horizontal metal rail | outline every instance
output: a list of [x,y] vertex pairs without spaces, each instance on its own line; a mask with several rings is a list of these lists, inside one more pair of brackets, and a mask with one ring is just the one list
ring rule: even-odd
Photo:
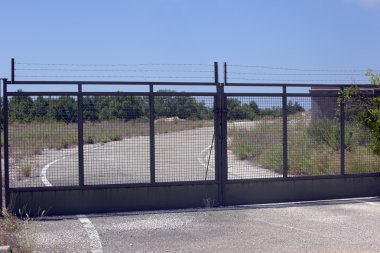
[[180,182],[176,181],[170,182],[162,182],[148,183],[114,184],[108,184],[90,185],[78,186],[80,185],[74,186],[67,186],[35,187],[21,187],[17,188],[15,187],[9,188],[10,191],[15,192],[41,191],[47,191],[68,190],[72,190],[95,189],[119,188],[130,188],[153,187],[175,186],[194,185],[206,185],[215,184],[219,183],[215,180],[203,180],[201,181],[184,181]]
[[[80,93],[76,92],[27,92],[21,91],[23,92],[7,92],[8,97],[9,96],[76,96]],[[81,92],[80,94],[84,96],[148,96],[151,94],[148,92]],[[216,94],[217,93],[209,92],[154,92],[153,95],[156,96],[215,96]]]
[[354,178],[371,177],[375,177],[380,176],[380,172],[375,172],[377,173],[370,173],[352,174],[348,174],[340,175],[342,174],[330,175],[308,176],[293,176],[283,177],[263,178],[241,179],[229,179],[225,182],[228,183],[234,183],[238,182],[241,183],[248,182],[246,183],[259,182],[268,182],[285,181],[289,181],[310,180],[330,179],[345,178]]
[[[41,187],[21,187],[17,188],[13,187],[8,189],[12,192],[44,191],[74,190],[93,189],[125,188],[155,187],[173,186],[194,185],[210,185],[219,183],[217,180],[209,180],[205,181],[200,181],[166,182],[146,183],[124,184],[106,184],[98,185],[70,186],[63,186]],[[331,175],[309,176],[289,176],[285,178],[283,177],[263,178],[241,179],[229,179],[224,182],[227,184],[240,183],[267,182],[288,181],[311,180],[346,178],[354,178],[375,177],[380,176],[380,173],[364,173],[360,174]]]
[[311,84],[307,84],[287,83],[286,84],[280,83],[226,83],[225,86],[232,86],[251,87],[249,86],[256,87],[284,87],[282,86],[291,87],[329,87],[333,88],[356,86],[364,88],[373,88],[374,86],[370,84],[333,84],[335,83],[327,84],[315,84],[317,83]]
[[339,97],[339,94],[319,93],[314,94],[306,93],[250,93],[246,92],[248,93],[224,93],[225,96],[230,96],[235,97],[233,96],[246,97],[256,96],[259,97],[284,97],[282,96],[291,97]]
[[50,85],[54,84],[61,85],[76,85],[80,83],[84,85],[157,85],[180,86],[215,86],[215,82],[152,82],[146,81],[148,82],[135,81],[137,82],[131,81],[124,82],[122,81],[12,81],[14,82],[8,81],[8,85]]

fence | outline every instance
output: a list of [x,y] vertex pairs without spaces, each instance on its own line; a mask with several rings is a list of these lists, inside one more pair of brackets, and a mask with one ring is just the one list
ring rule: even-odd
[[[370,133],[348,117],[350,113],[343,102],[338,104],[339,92],[348,85],[227,83],[226,70],[224,84],[218,81],[218,67],[215,62],[214,68],[215,82],[123,82],[63,81],[3,81],[5,188],[6,204],[17,208],[27,205],[35,212],[39,208],[49,209],[53,213],[68,213],[201,206],[206,202],[221,205],[353,196],[373,195],[379,193],[380,158],[372,153]],[[150,88],[148,92],[134,91],[123,92],[83,91],[88,87],[96,85],[138,85]],[[75,85],[78,91],[7,91],[17,85],[39,86],[48,85]],[[154,90],[158,86],[169,86],[213,87],[213,92],[179,92]],[[261,92],[235,92],[234,87],[262,87],[281,89]],[[289,88],[302,88],[301,92],[289,92]],[[366,92],[365,96],[375,96]]]

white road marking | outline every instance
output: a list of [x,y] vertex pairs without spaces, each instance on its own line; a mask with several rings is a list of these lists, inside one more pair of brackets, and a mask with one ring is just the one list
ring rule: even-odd
[[[89,219],[84,215],[77,215],[77,216],[79,220],[83,225],[90,239],[91,251],[93,253],[103,253],[102,246],[99,235],[96,229]],[[59,159],[57,159],[51,162],[42,168],[40,176],[42,181],[45,186],[49,187],[53,186],[49,181],[47,178],[47,172],[48,168],[57,162],[62,160],[66,158],[66,156],[64,156]],[[92,149],[93,150],[100,148],[100,146],[99,146]]]
[[[49,187],[53,186],[52,185],[47,178],[47,171],[51,165],[52,166],[55,163],[62,160],[66,158],[68,156],[64,156],[51,162],[42,168],[40,175],[42,181],[45,186]],[[85,152],[90,151],[98,149],[103,146],[101,145],[96,147],[95,147],[89,150],[85,150],[82,152],[87,153]],[[77,151],[75,151],[71,153],[77,154]]]
[[212,145],[209,145],[209,146],[202,150],[199,154],[198,159],[198,161],[206,170],[208,167],[211,168],[211,165],[208,166],[203,160],[204,156],[203,153],[208,152],[210,152],[210,150],[212,147]]
[[[208,158],[210,150],[213,146],[214,145],[209,145],[209,146],[202,150],[199,154],[199,155],[197,159],[200,164],[207,170],[207,169],[215,171],[214,165],[213,167],[210,159],[209,166],[204,160],[205,157],[208,161]],[[233,173],[232,171],[235,167],[230,166],[229,168],[228,175],[230,176],[234,176],[239,179],[243,178],[238,174],[237,173]],[[205,153],[207,154],[204,154]]]
[[[41,171],[41,175],[40,173],[41,179],[42,181],[45,186],[49,187],[53,186],[52,185],[47,178],[47,171],[51,165],[52,165],[60,160],[60,159],[57,159],[52,162],[51,162],[45,166],[43,168]],[[64,158],[60,158],[62,159]]]
[[89,219],[84,215],[77,215],[77,216],[79,220],[83,225],[90,239],[91,251],[93,253],[102,253],[103,251],[102,246],[99,235],[96,229]]

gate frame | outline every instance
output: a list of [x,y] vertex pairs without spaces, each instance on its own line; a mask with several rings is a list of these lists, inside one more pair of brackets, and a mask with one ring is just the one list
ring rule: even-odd
[[[205,195],[217,200],[216,205],[221,206],[229,205],[324,199],[329,199],[337,197],[351,197],[372,196],[380,194],[380,173],[345,174],[345,152],[341,152],[340,175],[288,177],[287,150],[287,97],[337,97],[337,95],[318,94],[310,95],[303,93],[287,93],[287,87],[337,87],[341,90],[352,85],[322,84],[288,84],[266,83],[227,83],[227,64],[224,63],[223,83],[219,81],[218,63],[214,62],[214,82],[137,82],[129,81],[125,82],[105,81],[14,81],[14,59],[12,59],[12,80],[3,79],[4,135],[5,190],[6,208],[11,204],[12,209],[25,208],[24,204],[29,205],[32,214],[37,214],[37,208],[50,209],[49,214],[65,214],[155,209],[198,207],[203,206],[202,199]],[[55,96],[76,96],[78,112],[78,168],[79,186],[30,187],[16,188],[9,188],[8,111],[8,96],[21,95],[16,92],[8,92],[7,85],[34,85],[69,84],[78,86],[78,92],[21,92],[25,96],[36,96],[40,95]],[[128,95],[149,97],[149,107],[150,117],[149,121],[150,183],[91,185],[84,184],[83,126],[83,115],[82,104],[83,96],[123,96]],[[214,180],[171,182],[155,182],[155,149],[154,100],[155,96],[202,96],[214,98],[214,105],[215,165]],[[227,134],[227,100],[228,96],[261,96],[282,97],[283,165],[283,177],[274,178],[228,179]],[[140,85],[149,87],[149,92],[92,92],[83,92],[82,85]],[[172,86],[204,86],[215,87],[216,92],[154,92],[155,85]],[[282,93],[273,93],[225,92],[225,87],[278,87],[282,88]],[[340,106],[340,135],[341,139],[340,148],[344,151],[344,102]],[[109,205],[97,203],[107,202],[111,197],[128,203],[113,202]],[[187,194],[189,199],[181,200],[183,194]],[[357,85],[365,88],[374,86],[370,85]],[[69,199],[74,202],[64,203]]]

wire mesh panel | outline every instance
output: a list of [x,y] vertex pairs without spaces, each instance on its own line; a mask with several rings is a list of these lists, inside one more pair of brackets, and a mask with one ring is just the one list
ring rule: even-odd
[[[369,110],[362,105],[366,103],[359,100],[365,100],[367,104],[372,98],[365,96],[361,97],[360,99],[353,95],[345,104],[345,158],[345,173],[350,174],[373,173],[380,172],[380,157],[379,144],[376,140],[376,137],[373,131],[369,129],[369,126],[373,126],[376,124],[371,124],[377,117],[369,117]],[[368,119],[367,123],[365,123],[364,119]]]
[[235,97],[227,96],[227,143],[228,149],[227,153],[228,165],[228,179],[244,179],[267,178],[282,177],[282,171],[283,163],[282,152],[283,148],[282,143],[283,138],[282,131],[282,97]]
[[371,173],[380,172],[380,155],[375,152],[375,149],[373,133],[359,123],[352,121],[346,121],[345,128],[345,141],[346,145],[345,154],[345,173],[350,174]]
[[339,109],[336,97],[288,97],[288,104],[287,112],[288,118],[287,122],[288,138],[288,176],[292,177],[299,176],[308,176],[331,175],[340,174],[340,132]]
[[73,186],[78,185],[78,168],[77,123],[78,119],[77,112],[77,104],[76,97],[61,96],[59,97],[47,97],[40,96],[36,97],[24,96],[18,96],[9,97],[8,103],[9,111],[8,139],[9,149],[9,175],[11,188],[28,187],[61,186]]
[[85,184],[90,185],[118,184],[141,183],[150,183],[150,160],[149,129],[149,102],[148,97],[134,96],[84,96],[83,101],[84,133],[84,172]]
[[155,154],[156,182],[171,182],[211,180],[215,180],[215,142],[213,118],[213,113],[214,97],[204,96],[161,96],[155,96]]

